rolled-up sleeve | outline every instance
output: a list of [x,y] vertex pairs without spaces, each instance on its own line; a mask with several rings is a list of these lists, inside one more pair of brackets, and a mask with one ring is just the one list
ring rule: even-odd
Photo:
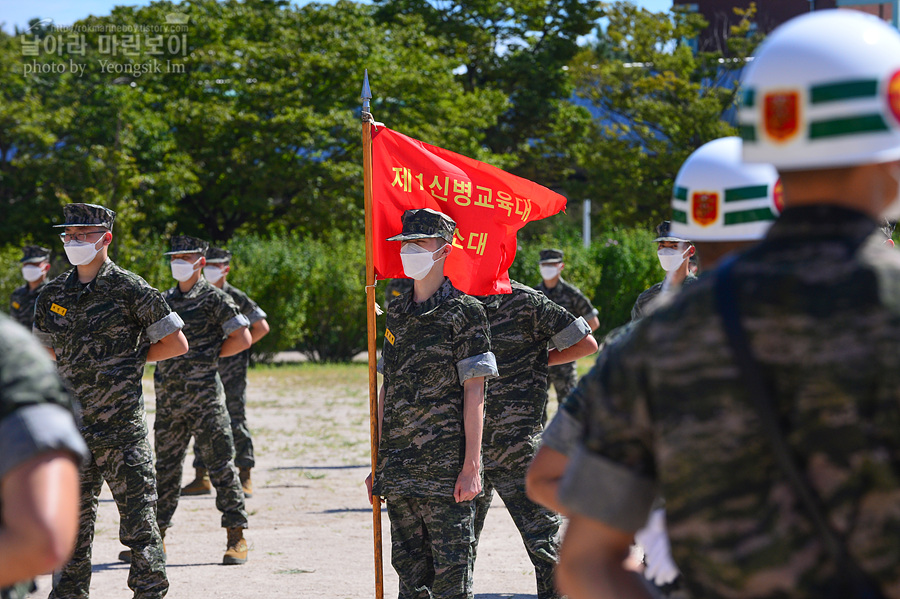
[[71,413],[60,405],[47,403],[30,405],[18,409],[0,423],[0,479],[16,467],[35,456],[51,451],[63,450],[72,453],[80,463],[88,456],[87,448],[83,439],[76,428]]
[[542,444],[565,455],[569,456],[582,440],[585,433],[585,425],[566,410],[560,408],[542,433]]
[[259,321],[267,318],[267,313],[257,306],[250,311],[250,312],[246,314],[247,319],[251,325]]
[[551,343],[556,350],[562,351],[576,344],[586,337],[591,331],[589,326],[583,317],[579,317],[567,327],[555,335],[551,339]]
[[618,529],[631,532],[639,530],[645,525],[650,511],[658,494],[657,486],[654,481],[638,474],[604,457],[591,452],[583,445],[579,445],[572,455],[567,469],[560,483],[559,500],[568,509],[576,513],[608,524]]
[[246,316],[242,314],[238,314],[225,322],[222,326],[223,330],[226,335],[229,335],[235,331],[243,327],[248,327],[250,323]]
[[176,312],[171,312],[166,316],[149,326],[146,330],[150,344],[156,343],[171,334],[183,328],[185,323],[181,317]]
[[487,352],[461,360],[456,365],[461,385],[470,379],[479,377],[492,378],[498,376],[498,370],[495,355],[491,352]]

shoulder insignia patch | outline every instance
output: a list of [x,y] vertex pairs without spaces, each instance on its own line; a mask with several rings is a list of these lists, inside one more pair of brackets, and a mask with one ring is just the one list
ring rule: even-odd
[[61,316],[65,316],[67,312],[67,309],[62,307],[55,303],[53,303],[50,308],[50,311],[58,314]]
[[394,345],[395,339],[395,337],[388,328],[385,332],[385,337],[388,342],[392,345]]

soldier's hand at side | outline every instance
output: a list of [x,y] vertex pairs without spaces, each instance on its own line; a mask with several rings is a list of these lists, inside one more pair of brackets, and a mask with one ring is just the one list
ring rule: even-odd
[[473,500],[482,490],[481,480],[478,469],[466,468],[465,466],[460,473],[457,479],[454,490],[454,498],[456,502],[460,502]]
[[[371,473],[365,478],[365,483],[367,490],[368,497],[370,505],[373,503],[372,486],[372,475]],[[379,498],[379,502],[383,503],[383,499]]]

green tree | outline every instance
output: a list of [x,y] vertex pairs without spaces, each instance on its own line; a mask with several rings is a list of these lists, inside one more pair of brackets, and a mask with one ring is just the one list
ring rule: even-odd
[[735,106],[738,76],[746,58],[758,42],[758,37],[748,35],[755,10],[742,11],[742,23],[733,29],[730,55],[695,52],[690,43],[707,24],[699,15],[685,12],[655,13],[641,9],[628,2],[603,3],[603,13],[608,22],[594,45],[584,48],[571,64],[571,71],[576,82],[578,98],[589,105],[596,116],[590,142],[580,146],[578,160],[584,175],[579,191],[580,197],[593,198],[598,221],[632,225],[649,225],[668,215],[673,181],[683,161],[700,145],[716,138],[735,134],[735,129],[726,119]]

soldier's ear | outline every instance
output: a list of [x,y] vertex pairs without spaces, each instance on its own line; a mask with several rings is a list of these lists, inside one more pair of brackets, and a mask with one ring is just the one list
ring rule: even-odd
[[112,239],[112,235],[111,231],[106,231],[103,238],[104,242],[103,245],[105,246],[110,244]]

